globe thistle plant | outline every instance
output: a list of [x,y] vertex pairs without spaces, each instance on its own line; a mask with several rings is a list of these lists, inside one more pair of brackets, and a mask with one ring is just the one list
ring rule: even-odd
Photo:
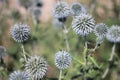
[[96,36],[101,37],[105,37],[106,33],[107,33],[108,29],[107,25],[103,23],[100,23],[95,26],[95,30],[94,31]]
[[58,51],[55,55],[55,63],[56,67],[60,69],[60,70],[68,68],[71,62],[71,56],[68,52],[64,51]]
[[2,46],[0,46],[0,59],[2,59],[6,54],[6,48],[5,48]]
[[53,10],[53,16],[56,18],[61,18],[66,17],[70,15],[70,10],[69,6],[66,2],[60,1],[61,2],[57,2]]
[[15,24],[10,30],[10,34],[13,39],[17,42],[21,43],[27,41],[29,37],[30,33],[30,29],[28,25],[19,23],[17,24]]
[[114,25],[112,27],[108,29],[108,33],[106,35],[107,40],[111,41],[109,42],[114,42],[115,43],[120,42],[120,26]]
[[14,71],[14,72],[10,74],[9,79],[10,80],[30,80],[30,79],[27,73],[22,71]]
[[79,2],[75,2],[71,4],[71,8],[70,9],[73,15],[76,16],[80,15],[81,13],[85,13],[86,14],[87,13],[87,9],[81,4]]
[[93,31],[95,26],[95,22],[92,16],[88,14],[84,14],[82,13],[78,16],[74,17],[73,22],[72,20],[72,25],[71,25],[74,32],[79,35],[84,36],[88,35],[89,34]]
[[34,57],[30,57],[27,61],[25,65],[25,71],[29,74],[27,75],[31,76],[32,80],[38,80],[44,77],[47,71],[48,64],[47,63],[44,58],[37,56],[32,56]]

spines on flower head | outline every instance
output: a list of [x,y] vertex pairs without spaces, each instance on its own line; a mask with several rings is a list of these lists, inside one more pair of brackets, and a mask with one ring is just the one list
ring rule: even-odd
[[59,3],[58,1],[53,9],[53,16],[56,18],[61,18],[66,17],[70,15],[70,10],[69,6],[66,2],[60,1]]
[[5,48],[2,46],[0,46],[0,59],[2,59],[6,54],[6,48]]
[[14,71],[14,72],[10,74],[9,79],[10,80],[30,80],[30,79],[27,73],[23,71]]
[[72,2],[70,9],[73,15],[76,16],[80,15],[81,13],[85,13],[86,14],[87,13],[87,9],[81,4],[78,2],[74,2],[73,4]]
[[105,36],[107,33],[108,29],[107,25],[103,23],[100,23],[95,26],[95,30],[94,31],[96,36],[101,37],[105,37]]
[[27,41],[29,37],[30,33],[30,27],[28,25],[19,23],[17,24],[15,24],[12,28],[11,26],[10,33],[11,37],[17,42],[21,42],[20,43]]
[[91,15],[87,14],[84,14],[82,13],[78,16],[74,17],[73,21],[72,22],[72,28],[75,33],[82,36],[85,36],[91,33],[92,32],[93,32],[95,25],[95,21]]
[[60,69],[64,69],[68,68],[71,62],[71,56],[68,52],[64,51],[58,51],[55,55],[55,63],[56,67]]
[[33,56],[29,58],[25,65],[25,71],[29,74],[27,75],[31,76],[32,80],[39,80],[44,77],[47,71],[48,64],[45,60],[44,58],[37,56]]
[[106,35],[107,40],[111,41],[109,42],[114,42],[115,43],[120,42],[120,26],[114,25],[112,26],[110,26],[112,27],[108,29],[108,33]]

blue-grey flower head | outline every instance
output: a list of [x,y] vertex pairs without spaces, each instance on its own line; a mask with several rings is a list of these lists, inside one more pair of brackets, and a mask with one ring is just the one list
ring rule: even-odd
[[43,5],[43,0],[34,0],[33,5],[34,6],[41,8]]
[[76,16],[80,15],[81,13],[85,13],[86,14],[87,13],[87,9],[81,4],[79,2],[75,2],[71,4],[71,8],[70,9],[73,15]]
[[33,5],[33,0],[18,0],[19,4],[20,5],[26,8],[28,8]]
[[88,14],[84,14],[82,13],[78,16],[74,17],[73,22],[72,20],[72,25],[71,25],[74,32],[79,35],[84,36],[85,36],[91,33],[92,32],[93,32],[95,26],[95,22],[92,16]]
[[19,23],[17,24],[15,24],[12,28],[11,26],[10,32],[11,36],[16,42],[20,42],[21,43],[27,41],[29,37],[30,33],[30,27],[28,25]]
[[0,46],[0,59],[2,59],[6,54],[6,48],[5,48],[2,46]]
[[45,59],[39,56],[31,56],[27,61],[25,65],[25,71],[29,74],[27,75],[31,76],[32,80],[39,80],[44,77],[47,71],[48,64],[47,63]]
[[55,63],[56,67],[60,69],[64,69],[68,68],[71,62],[71,56],[68,52],[64,51],[58,51],[55,55]]
[[59,3],[58,1],[53,9],[53,16],[56,18],[61,18],[66,17],[70,15],[70,10],[69,6],[66,2],[60,1]]
[[59,21],[58,19],[54,19],[52,23],[55,28],[59,28],[57,29],[63,28],[64,24],[64,23]]
[[115,43],[120,42],[120,26],[114,25],[112,26],[110,26],[112,27],[108,29],[108,33],[106,35],[107,40],[111,41],[109,42],[114,42]]
[[41,8],[33,6],[30,8],[30,13],[31,11],[32,16],[35,20],[39,20],[39,16],[40,18],[42,11],[41,13]]
[[107,25],[103,23],[100,23],[96,25],[95,28],[94,33],[95,31],[95,35],[99,37],[100,36],[101,37],[105,37],[105,36],[107,33],[108,29]]
[[14,72],[10,74],[9,79],[10,80],[30,80],[30,79],[27,73],[23,71],[14,71]]

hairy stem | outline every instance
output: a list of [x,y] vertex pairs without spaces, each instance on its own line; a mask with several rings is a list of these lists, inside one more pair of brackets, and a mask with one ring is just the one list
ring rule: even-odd
[[85,48],[83,54],[84,54],[85,66],[84,76],[84,80],[86,80],[86,73],[88,60],[87,52],[88,46],[87,45],[87,41],[85,41]]
[[68,39],[68,34],[67,36],[68,31],[66,26],[64,24],[64,29],[65,41],[67,50],[69,53],[70,49]]
[[27,61],[25,49],[24,50],[24,46],[25,45],[21,44],[21,47],[23,54],[25,61]]
[[[112,48],[112,50],[109,60],[109,62],[113,61],[113,60],[115,53],[115,49],[116,45],[115,42]],[[104,74],[102,75],[102,79],[106,79],[105,78],[107,75],[110,69],[110,63],[109,65],[105,70]]]
[[63,79],[62,78],[62,70],[60,70],[59,76],[59,80]]

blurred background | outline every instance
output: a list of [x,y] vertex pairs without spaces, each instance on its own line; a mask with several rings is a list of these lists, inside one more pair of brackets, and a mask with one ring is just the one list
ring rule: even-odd
[[[24,23],[29,25],[31,29],[31,35],[28,41],[24,43],[26,52],[30,55],[38,55],[42,56],[47,60],[49,64],[49,68],[47,74],[47,76],[48,80],[57,80],[56,77],[57,79],[59,73],[58,69],[54,66],[54,55],[57,51],[62,50],[66,50],[66,46],[64,40],[64,35],[62,29],[52,24],[55,22],[53,22],[52,9],[57,1],[58,0],[33,0],[32,4],[29,1],[31,0],[0,0],[0,45],[5,47],[7,51],[2,63],[0,65],[0,80],[8,80],[9,74],[15,70],[23,70],[23,65],[21,61],[21,55],[22,51],[19,43],[16,43],[11,37],[9,33],[10,28],[16,23],[20,23],[18,22]],[[78,1],[82,4],[85,5],[88,10],[89,13],[92,14],[96,21],[96,24],[102,22],[103,22],[108,25],[109,28],[112,24],[116,25],[120,25],[120,0],[64,0],[70,4],[76,1]],[[111,52],[112,43],[111,43],[106,40],[105,40],[98,50],[95,52],[94,56],[98,64],[102,65],[102,71],[100,72],[91,72],[94,73],[89,75],[94,77],[93,78],[88,80],[101,80],[100,77],[103,74],[104,70],[108,64],[108,59]],[[84,46],[82,37],[78,36],[70,29],[70,31],[68,35],[68,38],[70,46],[70,52],[72,55],[77,57],[78,59],[81,58],[81,53],[83,50]],[[114,66],[109,73],[105,80],[120,80],[120,44],[117,44],[116,54],[115,59],[115,64]],[[80,65],[77,62],[73,61],[71,68],[70,66],[68,75],[66,77],[67,80],[69,80],[74,76],[78,74],[79,74],[79,69]],[[95,35],[91,35],[88,39],[90,42],[89,47],[92,48],[95,46]],[[71,26],[72,17],[69,17],[66,23],[67,28],[70,28]],[[81,77],[77,77],[79,78],[73,79],[74,80],[81,80]],[[76,65],[73,67],[74,63]],[[64,75],[66,72],[65,70]]]

